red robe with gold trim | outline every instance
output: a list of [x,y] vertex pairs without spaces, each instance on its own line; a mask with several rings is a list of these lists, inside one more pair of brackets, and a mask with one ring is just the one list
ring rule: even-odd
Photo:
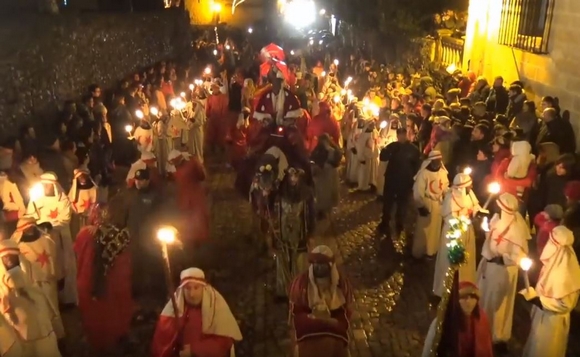
[[[253,117],[259,120],[270,119],[275,120],[277,112],[276,107],[276,103],[274,102],[276,93],[275,94],[270,86],[261,95],[257,101],[256,108],[254,112]],[[297,119],[303,116],[304,114],[299,102],[298,98],[287,89],[283,89],[285,97],[283,109],[284,114],[284,118],[288,118]],[[280,125],[283,123],[276,123]]]
[[331,317],[338,320],[338,324],[333,325],[307,317],[313,312],[308,303],[308,293],[309,282],[308,271],[298,276],[291,285],[289,295],[291,312],[293,320],[297,343],[305,339],[323,336],[336,338],[344,341],[345,345],[348,345],[349,339],[348,331],[351,312],[347,305],[352,301],[352,294],[350,286],[348,282],[341,278],[339,282],[338,287],[345,296],[347,303],[341,307],[331,311]]

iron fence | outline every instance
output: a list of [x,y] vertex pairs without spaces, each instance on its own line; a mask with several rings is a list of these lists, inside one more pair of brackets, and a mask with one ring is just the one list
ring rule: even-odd
[[544,54],[548,53],[549,36],[554,5],[555,0],[503,0],[498,39],[499,44],[510,46],[529,52],[540,54]]

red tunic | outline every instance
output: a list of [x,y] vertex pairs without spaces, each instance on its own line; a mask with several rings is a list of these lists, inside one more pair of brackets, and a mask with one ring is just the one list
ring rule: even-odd
[[458,332],[458,336],[457,340],[459,344],[459,352],[458,357],[493,357],[494,355],[492,345],[491,331],[487,317],[484,311],[480,307],[476,307],[479,311],[479,318],[476,318],[473,314],[467,318],[464,330]]
[[550,233],[552,229],[559,225],[559,222],[551,220],[548,215],[544,212],[540,212],[535,216],[534,220],[534,224],[537,229],[537,237],[536,241],[537,247],[537,252],[538,256],[541,256],[542,252],[550,237]]
[[347,345],[349,341],[348,331],[351,312],[347,305],[352,301],[351,296],[351,289],[346,281],[341,279],[338,287],[343,293],[347,301],[347,303],[339,308],[331,311],[331,317],[338,320],[338,324],[333,325],[326,322],[311,318],[308,315],[312,313],[312,309],[309,307],[307,294],[309,282],[308,273],[304,273],[295,278],[290,287],[290,311],[292,315],[297,342],[310,338],[315,338],[319,336],[333,337],[342,340]]
[[[507,171],[511,158],[510,156],[502,161],[495,172],[492,172],[495,181],[499,183],[502,191],[510,193],[519,199],[525,201],[528,189],[532,186],[537,174],[537,165],[533,162],[529,164],[527,177],[520,179],[506,178]],[[518,188],[524,188],[524,192],[518,192]]]
[[197,242],[207,240],[209,236],[209,214],[207,206],[207,201],[205,189],[202,184],[205,179],[205,172],[203,166],[197,159],[193,157],[177,168],[174,174],[174,178],[177,188],[177,204],[180,211],[185,212],[188,218],[181,231],[184,238],[189,241],[195,241]]
[[202,320],[201,309],[188,307],[187,308],[183,317],[176,321],[175,317],[161,315],[156,327],[152,345],[152,357],[175,357],[179,356],[179,351],[183,350],[185,346],[189,345],[192,355],[199,357],[228,357],[231,348],[233,344],[233,340],[228,337],[213,335],[207,335],[202,332]]
[[86,226],[78,233],[73,247],[77,257],[77,279],[79,303],[82,324],[85,335],[92,347],[100,351],[112,349],[118,342],[120,338],[129,333],[134,308],[134,304],[131,294],[131,261],[130,250],[126,248],[121,254],[116,257],[114,264],[110,267],[106,276],[105,291],[103,296],[97,299],[92,297],[95,250],[95,226]]
[[236,168],[241,161],[246,157],[248,145],[247,140],[248,135],[249,127],[243,126],[239,128],[236,126],[230,127],[230,132],[228,135],[228,141],[230,145],[229,157],[231,165]]
[[228,126],[229,119],[228,104],[229,100],[227,94],[221,94],[212,95],[208,98],[207,103],[206,113],[208,121],[208,136],[207,140],[210,145],[224,145],[226,136],[229,125]]
[[308,128],[309,134],[307,135],[311,138],[309,150],[311,152],[316,146],[318,142],[318,137],[325,133],[329,135],[334,142],[334,143],[338,145],[340,141],[340,128],[338,123],[334,117],[330,112],[326,111],[321,111],[321,113],[315,116],[312,120]]

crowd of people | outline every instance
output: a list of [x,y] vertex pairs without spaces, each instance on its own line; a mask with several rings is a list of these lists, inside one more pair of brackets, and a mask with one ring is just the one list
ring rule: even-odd
[[[38,139],[33,125],[24,125],[18,137],[2,142],[0,156],[3,239],[0,243],[1,300],[2,305],[0,351],[3,356],[60,356],[66,352],[61,342],[65,332],[59,312],[78,305],[85,337],[95,351],[108,351],[125,342],[132,323],[157,320],[151,351],[154,357],[219,357],[233,353],[235,343],[243,336],[224,298],[209,284],[202,269],[186,268],[176,280],[169,274],[167,248],[177,237],[183,244],[184,266],[193,248],[208,242],[210,230],[206,193],[205,150],[236,172],[236,189],[251,204],[257,219],[255,244],[264,244],[276,262],[276,294],[280,301],[289,303],[294,355],[340,357],[348,355],[352,291],[348,279],[339,271],[331,248],[316,245],[313,236],[316,223],[332,214],[339,201],[341,178],[362,193],[375,194],[384,202],[379,231],[388,241],[404,235],[409,256],[418,261],[436,259],[432,292],[446,303],[428,333],[423,356],[430,356],[434,347],[440,355],[487,357],[503,352],[510,338],[519,269],[529,260],[538,268],[529,272],[532,283],[520,292],[532,305],[532,329],[525,348],[524,356],[565,356],[570,316],[580,292],[580,272],[574,243],[580,231],[580,192],[574,132],[555,98],[543,97],[540,116],[519,81],[505,87],[501,76],[492,82],[461,71],[452,74],[453,87],[440,94],[428,73],[367,62],[361,53],[315,54],[268,45],[253,57],[248,47],[238,53],[235,42],[229,39],[218,45],[198,44],[199,57],[211,62],[197,76],[198,65],[163,62],[128,77],[108,99],[98,85],[90,85],[80,103],[67,102],[58,120]],[[126,189],[113,196],[115,172],[127,165]],[[464,248],[466,258],[458,267],[450,257],[456,251],[451,239]],[[159,317],[148,301],[163,301],[171,296]],[[417,214],[414,232],[405,232],[406,223]]]

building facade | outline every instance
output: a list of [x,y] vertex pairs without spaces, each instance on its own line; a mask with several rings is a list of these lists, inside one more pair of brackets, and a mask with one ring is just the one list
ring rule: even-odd
[[463,70],[470,70],[491,80],[497,76],[502,76],[508,84],[516,80],[523,81],[529,99],[539,102],[542,96],[550,95],[559,98],[561,109],[570,111],[572,124],[577,135],[580,134],[580,53],[576,46],[580,40],[580,0],[470,0],[469,14],[462,61]]
[[264,0],[246,0],[237,7],[232,15],[232,0],[223,2],[208,0],[184,0],[186,9],[189,12],[192,25],[215,25],[216,21],[220,23],[226,23],[229,25],[242,28],[249,27],[254,23],[264,18]]

